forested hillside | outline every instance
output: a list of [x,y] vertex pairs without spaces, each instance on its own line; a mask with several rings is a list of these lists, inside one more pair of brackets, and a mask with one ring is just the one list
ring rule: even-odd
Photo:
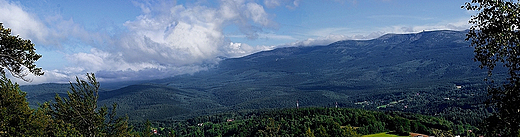
[[454,123],[441,118],[398,112],[384,112],[370,111],[359,109],[333,108],[301,108],[299,109],[257,110],[253,111],[242,111],[197,117],[182,122],[172,123],[173,127],[168,126],[171,124],[151,124],[151,126],[159,130],[158,134],[166,135],[172,133],[178,136],[274,136],[278,135],[297,136],[357,136],[384,132],[388,132],[399,135],[408,136],[410,132],[436,136],[443,136],[457,134],[468,135],[473,133],[453,131]]
[[[137,82],[133,81],[131,85],[117,89],[101,88],[99,102],[103,104],[119,103],[118,114],[128,115],[131,121],[141,123],[147,119],[157,121],[180,121],[198,116],[243,110],[277,108],[295,108],[298,101],[300,107],[336,107],[361,108],[375,110],[410,112],[434,116],[440,116],[462,125],[466,124],[474,126],[491,113],[483,104],[486,99],[486,84],[483,80],[487,75],[486,71],[478,68],[478,64],[473,61],[473,50],[464,40],[466,31],[429,31],[413,34],[388,34],[376,39],[368,40],[351,40],[341,41],[325,46],[289,47],[260,52],[245,57],[224,59],[217,65],[208,70],[189,75],[175,76],[165,79]],[[44,85],[21,86],[22,90],[27,92],[28,101],[34,106],[38,102],[52,99],[55,93],[64,94],[68,84],[43,84]],[[123,84],[100,83],[108,87],[119,87]],[[504,71],[497,67],[495,77],[501,77]]]

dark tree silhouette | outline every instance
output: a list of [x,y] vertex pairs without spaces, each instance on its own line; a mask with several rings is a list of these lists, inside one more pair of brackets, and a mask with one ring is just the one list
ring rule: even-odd
[[520,87],[520,33],[519,29],[520,25],[520,9],[519,0],[474,0],[466,3],[462,8],[472,11],[477,11],[476,15],[471,16],[469,23],[473,24],[468,32],[466,40],[471,41],[471,46],[475,47],[475,60],[481,63],[480,68],[488,68],[488,74],[491,76],[493,70],[497,64],[501,64],[508,69],[509,76],[505,84],[497,86],[491,84],[488,91],[491,98],[488,102],[491,107],[496,108],[497,112],[487,120],[487,136],[495,136],[499,134],[509,136],[520,136]]
[[2,23],[0,23],[0,73],[5,74],[5,69],[7,69],[14,77],[22,79],[26,81],[30,81],[24,77],[28,75],[27,70],[35,75],[39,76],[44,74],[41,68],[36,67],[36,64],[34,64],[38,59],[43,57],[35,52],[34,44],[29,40],[25,40],[17,36],[11,36],[11,29],[7,28],[4,28]]

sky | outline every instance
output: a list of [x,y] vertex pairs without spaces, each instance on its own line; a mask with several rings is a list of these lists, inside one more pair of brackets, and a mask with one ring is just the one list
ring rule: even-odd
[[443,30],[464,30],[469,28],[468,20],[473,13],[460,8],[466,0],[295,0],[127,0],[86,0],[82,1],[60,0],[0,0],[0,21],[6,27],[12,29],[13,35],[18,35],[24,39],[30,39],[36,46],[36,52],[44,56],[35,63],[44,70],[45,76],[27,76],[32,82],[25,82],[18,79],[13,79],[20,84],[60,83],[73,81],[76,76],[82,77],[87,73],[95,73],[98,80],[109,82],[114,81],[158,79],[208,70],[217,65],[222,59],[246,56],[256,52],[270,50],[281,47],[325,45],[342,40],[372,39],[388,33],[417,33],[422,31]]

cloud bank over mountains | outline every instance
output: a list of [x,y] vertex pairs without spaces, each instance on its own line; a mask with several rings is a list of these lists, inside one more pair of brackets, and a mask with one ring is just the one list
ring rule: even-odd
[[255,40],[267,30],[276,31],[280,26],[274,19],[277,15],[265,12],[267,8],[284,8],[293,9],[298,8],[300,0],[268,0],[260,1],[238,0],[222,0],[213,5],[203,3],[179,4],[175,2],[157,1],[133,1],[134,5],[141,9],[141,15],[120,25],[124,29],[109,31],[90,31],[72,19],[67,19],[59,15],[49,16],[40,19],[35,13],[31,13],[18,3],[4,0],[0,0],[0,12],[5,13],[0,15],[0,21],[13,30],[13,34],[33,41],[40,48],[58,51],[64,49],[63,56],[66,62],[63,68],[49,70],[44,68],[46,75],[39,77],[31,77],[35,83],[58,82],[69,82],[76,76],[82,76],[88,72],[94,72],[100,80],[107,81],[157,79],[182,74],[187,74],[205,70],[217,64],[223,57],[228,58],[239,57],[262,51],[273,49],[277,47],[297,46],[325,45],[336,41],[348,39],[369,39],[378,37],[387,32],[415,32],[426,29],[460,29],[467,28],[465,24],[455,24],[411,27],[401,26],[386,28],[369,34],[348,36],[342,35],[328,35],[300,40],[294,42],[277,45],[249,45],[245,43],[234,42],[223,32],[227,26],[235,26],[247,39]]

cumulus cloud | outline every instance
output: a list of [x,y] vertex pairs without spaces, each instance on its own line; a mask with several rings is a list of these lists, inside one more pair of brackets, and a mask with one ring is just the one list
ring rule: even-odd
[[223,28],[229,25],[235,25],[239,27],[240,31],[250,39],[256,39],[262,30],[276,27],[277,25],[266,12],[263,6],[253,2],[221,0],[219,7],[210,7],[202,5],[192,5],[188,6],[172,3],[157,5],[153,3],[134,3],[142,9],[142,15],[138,16],[135,20],[125,22],[124,25],[128,31],[108,40],[108,47],[105,45],[95,47],[89,52],[82,52],[68,55],[69,62],[76,64],[76,66],[82,66],[85,70],[90,71],[99,72],[98,77],[108,79],[155,78],[159,78],[184,73],[191,73],[205,69],[212,64],[217,64],[221,57],[239,57],[259,51],[273,49],[269,46],[252,46],[242,43],[232,43],[223,33]]
[[67,60],[71,65],[62,69],[54,70],[44,70],[47,75],[40,77],[31,77],[35,83],[48,82],[66,82],[78,75],[80,76],[87,72],[95,72],[100,79],[109,81],[110,80],[158,78],[199,71],[217,63],[223,57],[239,57],[260,51],[272,49],[272,46],[252,46],[242,43],[232,43],[223,33],[223,28],[230,25],[237,26],[244,35],[251,39],[256,39],[264,29],[272,29],[277,27],[276,22],[272,21],[272,16],[265,11],[263,6],[255,2],[239,0],[234,1],[226,0],[219,1],[219,5],[211,7],[200,4],[179,5],[174,2],[155,1],[133,2],[136,6],[142,10],[142,14],[133,20],[124,23],[125,31],[109,34],[101,32],[92,32],[87,30],[72,19],[65,19],[59,15],[49,16],[41,20],[35,16],[23,10],[22,6],[11,2],[0,0],[0,12],[4,13],[0,17],[6,26],[13,29],[15,34],[19,34],[42,45],[75,46],[82,46],[91,50],[68,53],[64,53]]
[[255,3],[247,3],[243,1],[222,1],[220,7],[214,8],[199,5],[188,7],[181,5],[174,5],[171,7],[166,7],[168,12],[157,12],[157,14],[148,14],[145,12],[134,20],[126,22],[124,25],[129,29],[129,33],[125,34],[118,42],[114,42],[118,48],[110,53],[120,53],[126,61],[131,63],[148,61],[160,64],[172,64],[178,66],[193,64],[199,64],[214,59],[218,56],[229,56],[225,53],[237,53],[229,50],[236,50],[241,51],[245,54],[255,51],[256,49],[244,45],[245,49],[229,48],[231,42],[226,39],[222,31],[225,26],[230,24],[239,26],[240,28],[248,37],[253,38],[257,37],[259,28],[275,25],[269,18],[262,6]]
[[40,22],[38,18],[34,15],[28,13],[23,10],[22,7],[15,3],[2,0],[0,0],[0,13],[0,21],[2,21],[4,26],[11,28],[14,35],[20,35],[25,38],[29,38],[42,41],[46,41],[45,40],[46,35],[48,35],[49,31],[44,24]]

